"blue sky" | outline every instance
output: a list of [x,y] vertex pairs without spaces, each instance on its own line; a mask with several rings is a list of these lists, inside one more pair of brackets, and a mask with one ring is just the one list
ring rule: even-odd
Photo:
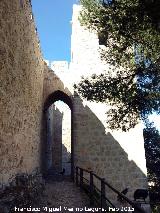
[[72,17],[72,5],[78,2],[78,0],[32,0],[32,6],[34,17],[38,31],[39,39],[40,37],[41,48],[43,53],[44,59],[51,60],[65,60],[70,61],[71,35],[71,26],[70,22]]
[[[65,60],[70,61],[71,36],[71,26],[70,22],[72,17],[72,6],[78,2],[78,0],[32,0],[33,12],[36,24],[38,30],[38,34],[40,39],[41,47],[43,53],[44,59],[52,61],[57,60]],[[151,118],[155,123],[155,124],[160,131],[159,121],[160,123],[160,116],[158,116],[154,114]]]

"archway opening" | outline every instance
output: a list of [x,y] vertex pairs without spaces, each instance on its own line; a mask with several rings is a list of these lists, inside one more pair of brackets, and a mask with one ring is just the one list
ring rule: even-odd
[[72,101],[70,97],[65,93],[60,91],[56,91],[49,96],[46,101],[44,105],[44,116],[43,123],[45,124],[43,130],[43,146],[42,150],[43,160],[42,164],[43,168],[43,173],[46,176],[53,174],[57,174],[74,177],[74,170],[73,147],[73,110]]
[[52,170],[54,172],[58,174],[69,175],[71,175],[71,112],[69,108],[64,102],[60,101],[57,101],[49,107],[47,111],[47,147],[48,145],[47,152],[47,160],[46,158],[48,170]]

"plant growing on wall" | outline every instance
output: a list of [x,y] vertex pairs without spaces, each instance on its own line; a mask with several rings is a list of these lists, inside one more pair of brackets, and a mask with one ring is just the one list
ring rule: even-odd
[[80,0],[83,7],[80,16],[80,21],[82,25],[98,34],[100,44],[105,45],[101,49],[101,56],[104,61],[112,65],[110,69],[100,75],[95,74],[88,78],[82,78],[81,82],[77,85],[75,87],[82,96],[88,100],[100,102],[109,103],[113,107],[107,112],[108,116],[108,127],[112,129],[120,129],[126,131],[135,126],[141,119],[145,120],[149,114],[155,112],[160,113],[160,69],[159,65],[160,47],[160,30],[159,26],[160,16],[158,11],[160,10],[160,2],[156,0],[110,0],[106,1],[94,0]]

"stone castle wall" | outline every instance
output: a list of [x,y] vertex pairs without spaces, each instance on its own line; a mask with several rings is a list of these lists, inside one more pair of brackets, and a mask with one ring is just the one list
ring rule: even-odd
[[[103,120],[105,113],[104,107],[99,107],[100,105],[91,105],[88,103],[84,104],[82,100],[77,96],[73,96],[60,79],[43,61],[36,32],[29,0],[18,0],[12,1],[0,0],[0,68],[1,72],[0,79],[0,183],[7,183],[9,179],[17,173],[25,172],[30,173],[37,168],[40,168],[45,160],[45,154],[46,150],[44,148],[47,143],[47,137],[45,111],[44,105],[46,100],[50,101],[47,106],[53,102],[51,95],[58,90],[64,93],[73,101],[72,118],[72,137],[75,165],[81,166],[92,170],[99,175],[104,177],[114,186],[121,190],[129,185],[131,194],[135,188],[142,187],[146,187],[145,170],[145,163],[143,141],[141,137],[142,129],[138,129],[130,133],[125,134],[121,133],[106,132]],[[77,21],[77,9],[75,8],[73,16],[72,51],[72,61],[70,65],[70,72],[67,76],[71,83],[79,79],[80,75],[88,72],[97,70],[101,71],[104,66],[100,61],[97,50],[98,41],[95,35],[83,30]],[[137,161],[132,158],[136,163],[128,159],[128,156],[135,153],[126,153],[125,148],[132,146],[130,150],[134,150],[139,149],[139,154],[136,152],[136,156],[141,157]],[[79,39],[75,38],[78,34]],[[128,140],[129,145],[125,144]]]
[[44,104],[48,97],[56,91],[58,90],[63,92],[70,97],[72,96],[72,93],[70,91],[63,82],[57,74],[56,76],[56,74],[52,69],[47,66],[47,64],[45,64],[44,69],[44,75],[43,92],[43,104]]
[[53,165],[55,170],[61,172],[62,170],[62,125],[63,113],[62,113],[53,105],[52,104],[53,118],[52,116],[53,121],[52,130],[53,134],[52,135],[52,154],[53,160],[52,158]]
[[[105,113],[109,104],[91,103],[92,102],[82,101],[78,96],[74,98],[74,124],[75,130],[74,134],[75,164],[93,171],[98,175],[106,179],[114,187],[121,191],[127,187],[129,187],[129,191],[127,195],[133,200],[133,192],[138,188],[147,188],[146,167],[143,134],[143,128],[142,124],[137,125],[136,127],[128,132],[112,131],[106,128],[107,117]],[[79,81],[82,75],[84,76],[88,76],[94,73],[108,72],[110,65],[104,63],[101,59],[99,50],[104,47],[99,45],[98,36],[93,32],[91,32],[80,25],[78,18],[81,7],[75,4],[73,8],[72,27],[72,49],[71,47],[72,55],[72,60],[70,66],[70,75],[75,76],[74,83]],[[112,200],[116,201],[116,195],[112,193],[108,188],[106,191],[108,193]],[[76,76],[72,73],[76,72]]]
[[8,181],[18,173],[31,173],[36,170],[40,170],[45,159],[43,159],[43,149],[44,139],[42,131],[43,131],[44,118],[43,109],[44,102],[51,93],[57,90],[65,91],[65,88],[69,95],[69,90],[67,90],[62,82],[48,67],[46,63],[44,62],[40,47],[40,43],[38,37],[36,28],[33,17],[31,5],[29,0],[18,0],[10,1],[2,0],[0,3],[0,81],[0,183],[8,183]]
[[40,131],[42,104],[43,80],[44,61],[43,61],[36,30],[32,14],[30,2],[29,0],[17,0],[11,1],[1,0],[0,3],[0,182],[5,183],[6,181],[17,173],[24,172],[31,172],[39,167],[40,155]]
[[[133,160],[129,160],[127,152],[123,148],[120,144],[118,140],[110,132],[106,132],[104,125],[101,121],[96,115],[88,106],[83,104],[82,100],[78,96],[74,98],[74,106],[75,104],[74,113],[74,129],[74,161],[75,165],[88,170],[92,171],[99,176],[105,179],[107,182],[120,191],[121,191],[128,187],[129,191],[127,194],[132,200],[134,191],[138,188],[147,188],[147,182],[145,173],[142,170]],[[110,189],[106,187],[106,194],[113,202],[117,201],[117,195],[110,190]],[[94,177],[94,183],[100,188],[100,182]],[[90,177],[86,176],[88,179]],[[115,205],[118,203],[114,203]]]
[[[74,153],[74,162],[77,166],[94,171],[98,175],[102,177],[120,191],[129,186],[129,191],[127,195],[133,200],[133,192],[138,188],[147,188],[146,167],[143,136],[143,126],[140,124],[128,132],[112,131],[106,128],[106,122],[107,118],[105,114],[108,106],[98,103],[92,103],[85,101],[85,102],[75,95],[73,99],[73,119]],[[72,85],[80,80],[81,76],[87,76],[93,73],[100,73],[109,68],[109,64],[104,64],[101,60],[99,52],[99,47],[100,49],[98,38],[96,34],[85,29],[79,24],[78,18],[80,7],[76,5],[73,8],[72,28],[71,51],[72,58],[69,69],[64,71],[64,75],[61,71],[61,67],[65,63],[55,62],[51,64],[58,64],[57,75],[66,81],[66,85],[72,92]],[[112,200],[116,200],[116,196],[108,188],[107,191]],[[70,76],[70,81],[64,77],[67,75]]]

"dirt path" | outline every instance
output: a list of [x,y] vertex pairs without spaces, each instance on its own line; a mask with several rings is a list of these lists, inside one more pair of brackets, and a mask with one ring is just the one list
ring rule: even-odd
[[[81,190],[74,185],[76,184],[68,180],[63,180],[65,181],[57,182],[46,183],[46,188],[43,197],[43,207],[41,207],[41,212],[84,212],[86,211],[82,211],[82,207],[83,209],[89,205],[89,201],[88,197],[84,192],[80,191]],[[57,208],[57,211],[56,210],[55,208]]]

